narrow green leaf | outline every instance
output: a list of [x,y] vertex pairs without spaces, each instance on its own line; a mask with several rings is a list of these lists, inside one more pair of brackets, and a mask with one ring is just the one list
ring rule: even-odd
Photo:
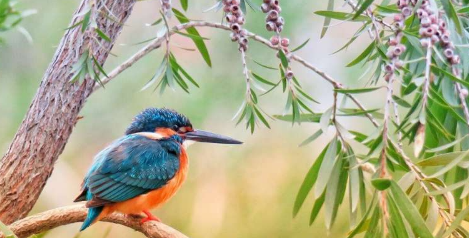
[[411,106],[407,101],[403,99],[398,97],[399,96],[392,95],[392,97],[394,101],[395,102],[399,105],[406,108],[411,108]]
[[409,224],[418,237],[423,238],[433,238],[432,233],[428,229],[425,223],[418,210],[408,196],[401,189],[394,181],[391,181],[391,185],[390,187],[392,195],[397,204],[399,204],[399,208],[402,213]]
[[90,22],[91,10],[89,10],[84,16],[82,23],[82,26],[81,31],[84,32],[88,26]]
[[321,195],[325,189],[328,182],[331,176],[332,171],[335,164],[337,160],[338,148],[338,144],[340,144],[337,139],[336,136],[331,142],[328,148],[324,157],[324,160],[320,168],[319,167],[318,178],[316,185],[315,183],[314,193],[317,197]]
[[316,11],[315,14],[322,16],[331,18],[333,19],[350,21],[354,22],[358,22],[369,21],[370,19],[369,17],[365,16],[359,16],[355,18],[354,19],[353,14],[348,13],[344,12],[326,11]]
[[[291,51],[291,52],[295,52],[301,49],[306,45],[307,45],[308,41],[309,43],[310,38],[309,38],[300,45],[292,50]],[[329,0],[332,1],[334,0]]]
[[355,19],[361,15],[374,1],[375,0],[364,0],[364,1],[360,6],[357,11],[356,11],[354,16],[353,19]]
[[441,168],[435,173],[427,177],[432,178],[434,178],[444,174],[453,168],[466,157],[469,153],[469,151],[466,151],[462,153],[457,157],[449,163],[442,168]]
[[280,50],[278,51],[279,57],[281,60],[281,62],[283,66],[285,69],[288,68],[288,60],[284,52],[282,51],[284,50]]
[[258,107],[254,107],[254,109],[258,117],[263,123],[266,127],[270,129],[270,125],[269,124],[265,118],[262,114],[257,108]]
[[442,4],[448,18],[452,20],[455,25],[456,31],[459,33],[457,34],[462,34],[462,28],[461,23],[458,16],[456,11],[451,1],[449,0],[440,0],[441,4]]
[[98,28],[96,28],[96,31],[99,36],[104,40],[108,42],[111,42],[111,39],[103,32]]
[[325,191],[321,196],[317,198],[313,206],[310,217],[309,225],[312,225],[317,217],[322,206],[323,206],[325,199]]
[[381,191],[385,190],[390,187],[391,183],[391,180],[387,179],[380,178],[376,178],[371,180],[372,185],[377,189]]
[[184,11],[187,11],[188,7],[188,0],[180,0],[181,7],[182,7]]
[[266,65],[259,62],[255,60],[252,61],[257,64],[258,64],[258,65],[267,69],[276,70],[278,70],[278,68]]
[[210,40],[209,38],[203,37],[199,35],[197,35],[186,33],[179,31],[175,31],[175,33],[176,33],[183,36],[187,37],[194,40]]
[[329,145],[327,145],[320,154],[306,175],[306,176],[302,184],[296,197],[293,209],[293,217],[295,217],[298,213],[306,198],[309,193],[314,185],[317,179],[319,170],[327,150],[328,150]]
[[456,140],[449,143],[435,148],[429,149],[426,150],[427,153],[431,153],[438,152],[444,150],[445,150],[454,146],[462,141],[469,136],[469,135],[466,135]]
[[375,48],[375,41],[373,41],[360,55],[348,64],[347,63],[346,67],[350,67],[355,65],[362,61],[363,60],[372,53]]
[[432,65],[431,68],[432,71],[439,74],[443,74],[443,76],[445,76],[449,79],[458,83],[460,83],[467,87],[469,87],[469,82],[463,80],[455,76],[451,73],[436,66]]
[[[299,120],[301,122],[313,122],[317,123],[319,122],[321,117],[322,117],[322,114],[301,114]],[[291,122],[293,117],[291,114],[287,114],[289,115],[274,115],[274,118],[284,121],[288,121]]]
[[258,80],[258,81],[268,85],[275,86],[276,84],[269,81],[260,76],[255,73],[251,71],[251,73],[256,80]]
[[409,237],[406,231],[404,220],[400,213],[397,205],[392,197],[392,196],[387,195],[388,206],[389,208],[390,218],[392,225],[390,228],[395,234],[395,236],[393,237],[400,238],[405,238]]
[[461,223],[469,214],[469,206],[467,206],[467,207],[460,211],[449,227],[442,236],[443,237],[449,237],[451,233],[457,229],[461,224]]
[[320,126],[324,133],[327,133],[327,130],[329,126],[331,118],[333,111],[333,107],[331,107],[323,113],[321,117],[319,122],[320,124]]
[[321,134],[322,136],[323,131],[320,129],[318,130],[312,135],[305,140],[299,145],[300,147],[310,143],[317,139]]
[[[212,65],[209,53],[207,48],[203,40],[199,39],[195,39],[191,38],[205,61],[210,68]],[[189,22],[189,19],[185,16],[181,12],[174,8],[172,10],[175,14],[176,17],[180,23],[185,23]],[[192,35],[200,36],[199,32],[193,27],[191,27],[186,29],[187,33],[188,33]]]
[[[320,36],[320,38],[323,38],[329,27],[331,20],[331,18],[329,17],[325,17],[322,29]],[[329,11],[333,11],[334,5],[334,0],[329,0],[328,3],[327,10]]]
[[353,94],[366,93],[374,91],[383,88],[381,87],[368,87],[370,88],[353,89],[334,89],[335,92],[346,94]]

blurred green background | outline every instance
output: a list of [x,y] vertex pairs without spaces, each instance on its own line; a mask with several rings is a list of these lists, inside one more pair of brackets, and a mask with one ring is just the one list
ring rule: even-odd
[[[94,155],[115,139],[121,136],[135,114],[148,107],[165,107],[172,108],[188,116],[195,127],[231,136],[245,142],[242,146],[199,144],[189,147],[190,163],[189,176],[184,186],[168,203],[153,212],[167,224],[192,237],[343,237],[348,229],[348,212],[344,209],[332,230],[327,233],[321,217],[311,226],[307,225],[314,198],[310,196],[299,215],[292,219],[292,207],[298,189],[308,169],[333,132],[304,147],[297,146],[319,127],[305,123],[293,126],[289,123],[270,120],[272,129],[258,128],[252,136],[242,125],[236,126],[232,118],[243,101],[245,86],[237,44],[230,41],[228,32],[214,29],[200,28],[201,35],[211,38],[207,43],[213,62],[213,68],[207,67],[199,53],[182,50],[176,46],[195,48],[189,38],[173,36],[171,49],[180,63],[195,77],[201,87],[192,89],[189,95],[180,90],[168,90],[162,95],[152,90],[139,91],[153,75],[161,61],[162,49],[153,52],[89,98],[80,115],[85,117],[79,121],[44,190],[31,214],[61,206],[70,205],[80,190],[81,180],[92,161]],[[79,1],[50,0],[42,1],[25,0],[19,2],[18,9],[37,9],[39,13],[24,20],[22,26],[29,31],[34,41],[30,44],[20,32],[10,31],[0,35],[6,42],[0,49],[0,151],[6,151],[40,83],[41,78],[50,61]],[[323,18],[313,15],[314,11],[326,9],[327,1],[296,0],[281,2],[282,15],[287,20],[283,34],[291,39],[291,46],[295,47],[311,37],[310,43],[297,54],[347,85],[364,84],[366,80],[358,81],[363,71],[360,67],[348,69],[343,66],[357,55],[369,40],[366,33],[347,51],[332,55],[332,53],[346,43],[360,25],[340,24],[335,21],[325,38],[319,39]],[[112,51],[117,57],[110,56],[104,67],[108,72],[144,45],[132,45],[155,36],[158,28],[145,26],[159,18],[159,1],[138,1],[132,14]],[[322,104],[310,105],[314,111],[321,112],[332,105],[332,87],[317,75],[297,64],[293,64],[293,69],[307,91]],[[80,237],[101,237],[109,231],[108,237],[142,237],[142,235],[127,228],[106,223],[98,223],[82,233]],[[202,12],[216,2],[190,0],[187,17],[219,22],[223,12]],[[270,114],[282,114],[287,95],[278,88],[272,93],[260,98],[261,107]],[[278,65],[275,52],[252,40],[247,54],[250,58],[268,65]],[[271,34],[264,29],[264,13],[248,10],[246,28],[269,39]],[[50,231],[45,237],[72,237],[76,235],[80,224],[73,224]],[[249,60],[249,68],[275,82],[279,79],[277,72],[264,69]],[[364,122],[347,120],[342,123],[350,128],[369,127]],[[350,11],[339,2],[336,7],[341,11]],[[383,100],[372,100],[378,106]],[[345,201],[343,208],[349,205]]]

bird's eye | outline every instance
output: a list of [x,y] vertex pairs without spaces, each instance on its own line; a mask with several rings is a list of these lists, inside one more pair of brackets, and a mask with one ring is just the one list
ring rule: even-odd
[[179,127],[176,125],[175,125],[171,128],[175,131],[178,131]]

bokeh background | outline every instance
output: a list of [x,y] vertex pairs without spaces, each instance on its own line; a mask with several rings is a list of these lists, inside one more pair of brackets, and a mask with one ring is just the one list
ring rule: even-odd
[[[173,36],[171,49],[180,63],[191,73],[201,86],[187,94],[180,90],[168,90],[162,95],[152,90],[140,90],[153,75],[161,61],[162,49],[154,51],[90,97],[80,115],[85,117],[78,122],[70,139],[32,213],[72,204],[80,189],[81,180],[92,161],[94,155],[115,139],[121,136],[134,115],[148,107],[165,107],[172,108],[188,116],[196,127],[231,136],[245,142],[242,146],[199,144],[189,147],[190,171],[185,186],[166,204],[153,212],[167,224],[192,237],[343,237],[348,229],[348,212],[343,208],[334,227],[328,232],[324,227],[322,214],[312,226],[308,225],[309,215],[314,199],[311,195],[296,218],[292,218],[292,207],[298,189],[307,171],[332,134],[327,135],[304,147],[297,146],[319,127],[305,122],[297,126],[287,122],[270,120],[272,130],[261,126],[252,134],[242,125],[236,126],[232,118],[242,103],[245,86],[237,44],[230,41],[228,32],[215,29],[199,28],[202,35],[211,39],[206,42],[212,58],[213,68],[207,67],[199,53],[182,50],[176,46],[195,48],[189,39],[181,36]],[[36,9],[39,13],[26,19],[21,25],[32,35],[32,43],[16,30],[0,34],[7,41],[0,49],[0,152],[6,151],[33,98],[41,79],[78,4],[77,0],[49,0],[45,1],[22,0],[17,7],[21,9]],[[334,21],[325,38],[319,39],[323,19],[312,12],[326,9],[327,1],[296,0],[281,2],[286,25],[282,34],[289,37],[293,48],[311,37],[310,42],[298,54],[343,83],[352,86],[365,84],[367,79],[359,79],[364,70],[362,66],[354,68],[344,67],[371,41],[366,33],[349,50],[331,54],[346,43],[360,25]],[[108,72],[143,46],[134,44],[154,37],[159,27],[145,26],[159,18],[159,0],[138,1],[112,52],[118,56],[108,58],[105,68]],[[293,64],[294,71],[308,92],[322,104],[310,105],[314,111],[320,112],[332,106],[332,87],[317,75],[297,64]],[[83,238],[94,237],[144,237],[128,228],[99,222],[78,236]],[[214,0],[207,1],[190,0],[187,17],[219,22],[223,12],[202,12],[214,4]],[[272,114],[282,114],[287,95],[278,88],[272,93],[260,98],[261,108]],[[250,58],[268,65],[278,65],[275,52],[252,40],[247,54]],[[264,30],[264,14],[249,9],[246,28],[267,38],[272,34]],[[50,231],[45,237],[76,237],[80,224],[73,224]],[[249,60],[249,68],[274,82],[280,79],[276,72],[264,69]],[[347,120],[341,122],[350,128],[368,130],[369,125],[361,121]],[[372,94],[367,97],[370,106],[382,104],[382,98]],[[338,11],[350,11],[339,1],[336,6]]]

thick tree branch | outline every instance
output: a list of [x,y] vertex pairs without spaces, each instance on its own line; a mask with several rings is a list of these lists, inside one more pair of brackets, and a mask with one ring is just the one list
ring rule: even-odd
[[[71,70],[73,65],[77,62],[83,52],[87,49],[93,54],[99,64],[104,64],[113,45],[133,7],[135,0],[102,0],[96,2],[93,6],[99,9],[105,5],[116,19],[112,21],[101,14],[92,14],[98,28],[110,38],[110,42],[102,40],[98,42],[92,40],[96,32],[88,31],[82,32],[81,27],[76,27],[66,31],[57,49],[53,59],[45,73],[39,88],[24,119],[4,157],[0,161],[0,221],[9,224],[26,216],[36,202],[54,167],[55,162],[63,150],[77,120],[78,115],[96,82],[88,77],[82,82],[70,83],[72,75]],[[71,26],[82,20],[89,6],[94,1],[82,0],[70,25]]]
[[[82,205],[74,205],[54,209],[37,214],[12,223],[9,227],[18,238],[24,238],[65,225],[78,222],[83,222],[87,214],[87,209]],[[141,224],[141,218],[123,215],[124,214],[115,213],[103,219],[103,221],[122,225],[133,229],[142,233],[149,238],[186,238],[188,237],[174,229],[160,222],[148,222]],[[4,235],[0,233],[0,238],[4,238]]]

